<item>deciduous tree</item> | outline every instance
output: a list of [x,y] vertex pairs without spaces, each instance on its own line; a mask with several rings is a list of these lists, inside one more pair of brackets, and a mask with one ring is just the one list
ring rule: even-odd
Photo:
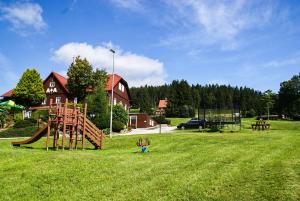
[[45,98],[45,94],[43,86],[43,82],[37,70],[33,68],[34,69],[26,69],[19,81],[15,89],[14,89],[12,97],[16,102],[17,103],[28,107],[29,106],[39,105]]

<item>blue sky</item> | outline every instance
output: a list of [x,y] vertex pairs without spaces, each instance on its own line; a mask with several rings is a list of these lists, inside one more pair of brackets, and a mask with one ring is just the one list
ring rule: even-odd
[[0,94],[15,86],[22,73],[26,68],[36,67],[44,79],[53,70],[66,75],[67,68],[74,56],[79,55],[86,58],[96,67],[103,68],[111,73],[112,56],[108,49],[112,48],[116,49],[116,72],[122,76],[128,81],[130,86],[135,86],[147,84],[158,85],[169,82],[175,79],[186,79],[189,83],[210,84],[214,83],[247,86],[263,91],[269,89],[277,92],[281,82],[300,72],[300,1],[252,0],[254,1],[240,0],[158,0],[154,1],[146,0],[62,0],[40,1],[36,0],[26,1],[0,1]]

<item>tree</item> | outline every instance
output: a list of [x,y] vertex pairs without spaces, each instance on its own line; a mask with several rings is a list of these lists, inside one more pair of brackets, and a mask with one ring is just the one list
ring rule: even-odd
[[149,94],[146,90],[143,90],[139,95],[144,98],[140,99],[139,105],[140,111],[141,112],[143,112],[151,115],[152,113],[153,115],[153,110],[151,106],[151,100]]
[[297,75],[293,76],[290,80],[282,82],[280,85],[279,96],[279,107],[280,113],[290,115],[288,116],[292,116],[300,113],[300,72],[299,75]]
[[127,125],[128,121],[128,114],[127,112],[122,105],[118,104],[116,105],[114,105],[113,108],[113,119],[114,121],[118,121],[125,125]]
[[[252,115],[263,114],[266,110],[261,100],[262,96],[262,93],[253,89],[245,87],[233,87],[229,85],[219,85],[211,84],[203,86],[197,84],[190,87],[186,81],[175,81],[170,84],[166,84],[162,86],[148,86],[134,87],[130,88],[131,99],[132,103],[132,108],[139,108],[141,104],[144,101],[149,99],[148,108],[151,103],[151,108],[156,107],[160,99],[168,98],[169,101],[167,111],[167,115],[172,116],[180,116],[188,110],[190,111],[190,116],[194,116],[194,112],[193,108],[198,108],[199,113],[203,107],[208,109],[217,108],[236,110],[240,108],[244,116],[247,113]],[[276,111],[278,108],[276,103]]]
[[168,98],[168,102],[166,111],[166,115],[170,117],[192,117],[195,115],[195,111],[194,111],[192,94],[190,85],[184,80],[180,80],[182,81],[173,81],[171,85],[170,84],[170,89]]
[[109,126],[109,111],[107,95],[105,91],[103,84],[99,84],[91,94],[90,94],[86,97],[86,101],[88,105],[88,115],[90,116],[91,120],[97,127],[101,129],[108,128]]
[[92,86],[95,87],[99,85],[100,84],[104,87],[105,87],[107,82],[108,76],[106,71],[101,69],[99,69],[97,68],[93,73],[93,81]]
[[268,90],[264,92],[262,98],[262,102],[263,100],[264,106],[265,104],[267,108],[267,112],[268,120],[269,120],[270,111],[271,107],[272,109],[275,101],[275,94],[270,90]]
[[74,59],[76,60],[70,64],[67,74],[68,76],[68,81],[67,86],[69,90],[74,97],[77,97],[78,101],[83,101],[87,94],[86,90],[89,86],[94,87],[95,87],[95,76],[93,72],[93,68],[91,64],[85,59],[86,58],[82,59],[78,56]]
[[43,82],[37,70],[33,68],[34,69],[26,69],[13,92],[12,97],[16,102],[17,103],[28,107],[29,106],[39,105],[45,98],[45,94],[43,86]]

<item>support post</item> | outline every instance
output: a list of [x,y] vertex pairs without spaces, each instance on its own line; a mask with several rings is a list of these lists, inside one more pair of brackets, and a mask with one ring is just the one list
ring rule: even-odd
[[70,135],[69,143],[69,147],[72,151],[73,148],[74,142],[75,129],[77,121],[76,118],[77,114],[76,116],[76,103],[74,103],[72,113],[71,119],[72,121],[72,127]]
[[81,119],[80,112],[80,108],[78,107],[76,111],[76,119],[77,123],[76,124],[76,130],[75,145],[75,149],[77,149],[78,140],[78,136],[80,131],[80,117]]
[[101,132],[100,141],[101,139],[100,144],[100,149],[103,149],[103,141],[104,135],[102,130]]
[[50,102],[48,114],[48,124],[47,135],[46,148],[48,152],[48,147],[50,135],[51,127],[51,111],[52,107],[51,109],[52,105],[52,99],[50,99]]
[[83,119],[84,117],[83,124],[83,129],[82,144],[82,149],[84,150],[85,137],[86,129],[86,121],[87,107],[87,103],[85,103],[84,108],[84,114]]
[[67,117],[67,111],[68,99],[66,99],[64,107],[63,122],[63,129],[62,144],[62,150],[64,150],[64,144],[66,132]]

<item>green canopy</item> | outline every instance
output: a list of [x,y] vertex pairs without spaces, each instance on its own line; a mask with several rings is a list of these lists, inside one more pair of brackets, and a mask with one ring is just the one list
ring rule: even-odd
[[7,100],[9,101],[2,102],[0,103],[0,107],[4,108],[5,109],[10,109],[23,110],[25,107],[24,106],[15,104],[15,102],[11,100]]

